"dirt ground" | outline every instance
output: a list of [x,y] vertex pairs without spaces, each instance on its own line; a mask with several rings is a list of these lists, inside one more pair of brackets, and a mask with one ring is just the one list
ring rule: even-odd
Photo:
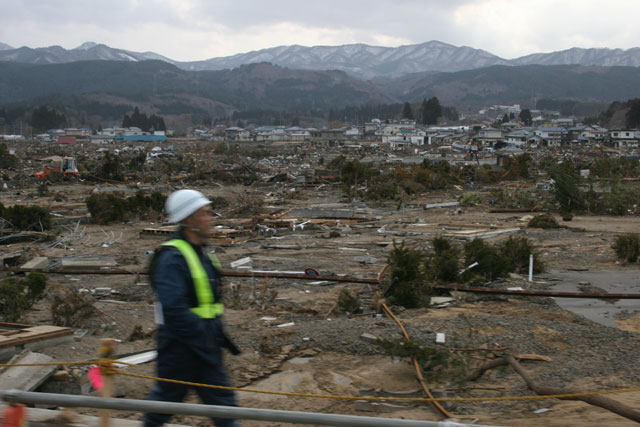
[[[398,210],[397,203],[345,204],[338,189],[320,190],[313,188],[300,188],[301,198],[280,200],[276,206],[266,202],[265,209],[343,209],[361,212],[366,220],[356,223],[334,221],[294,231],[281,229],[274,237],[248,233],[239,236],[233,245],[213,246],[227,271],[232,261],[251,256],[255,270],[303,271],[312,267],[322,275],[339,274],[374,279],[384,267],[393,241],[404,241],[409,247],[428,248],[433,237],[450,232],[443,224],[484,227],[517,228],[537,245],[547,266],[548,276],[536,278],[531,286],[516,276],[491,285],[497,287],[530,286],[534,289],[551,289],[553,272],[570,270],[625,271],[639,267],[618,264],[612,246],[616,234],[640,231],[640,217],[574,217],[566,229],[545,230],[527,228],[525,214],[489,213],[487,204],[463,209],[458,215],[453,208],[422,209],[424,204],[457,200],[463,191],[427,195]],[[352,396],[370,388],[399,393],[420,389],[409,361],[385,355],[380,347],[360,338],[366,332],[385,339],[401,339],[400,329],[387,317],[367,315],[350,318],[334,310],[339,291],[345,287],[360,294],[366,314],[372,310],[374,286],[345,283],[324,283],[287,279],[246,279],[230,277],[225,280],[226,322],[231,336],[243,350],[243,355],[226,358],[235,385],[251,389]],[[640,348],[640,308],[617,321],[618,329],[604,327],[558,307],[552,298],[485,296],[459,293],[448,307],[408,310],[393,308],[416,343],[434,345],[436,332],[446,333],[448,347],[508,347],[517,353],[533,353],[549,357],[551,362],[529,361],[522,364],[543,384],[591,390],[637,387],[640,379],[636,349]],[[0,192],[2,204],[25,203],[51,206],[52,211],[63,210],[54,242],[23,242],[0,246],[1,252],[24,251],[24,261],[34,256],[47,256],[52,262],[72,258],[107,260],[114,257],[119,267],[138,274],[119,275],[49,274],[49,287],[111,288],[107,296],[92,295],[97,314],[76,328],[77,333],[73,342],[40,350],[60,361],[88,360],[95,357],[100,337],[119,338],[117,353],[122,355],[154,348],[153,293],[144,272],[151,252],[164,239],[140,235],[141,229],[160,226],[157,222],[143,221],[107,226],[76,222],[74,215],[82,215],[83,201],[97,186],[79,183],[51,186],[50,193],[65,192],[66,202],[56,202],[50,197],[34,197],[35,189]],[[490,425],[549,426],[627,426],[635,423],[604,410],[579,402],[546,399],[504,402],[453,403],[449,410],[457,421]],[[441,416],[429,406],[392,407],[387,413],[357,411],[353,401],[278,396],[240,392],[240,405],[248,407],[391,417],[424,420],[442,420]],[[485,397],[533,395],[518,375],[507,368],[490,371],[477,381],[457,384],[448,380],[429,384],[454,397]],[[260,199],[276,187],[211,186],[198,188],[207,195],[233,198],[242,193]],[[117,395],[141,400],[150,392],[151,381],[117,376]],[[52,323],[49,299],[42,300],[20,322],[37,325]],[[640,406],[640,391],[609,396],[636,408]],[[206,420],[175,416],[172,422],[193,425],[208,425]],[[153,376],[154,362],[125,370]],[[86,381],[84,368],[72,368],[74,384]],[[243,426],[277,426],[286,424],[245,421]],[[135,327],[150,335],[144,338],[129,340]],[[138,419],[141,414],[117,414],[122,417]],[[230,224],[223,212],[220,224]],[[488,239],[499,242],[506,234]],[[293,326],[277,327],[293,321]]]

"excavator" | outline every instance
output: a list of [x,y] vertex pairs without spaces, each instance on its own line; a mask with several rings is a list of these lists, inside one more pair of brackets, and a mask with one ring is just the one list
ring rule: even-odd
[[65,156],[60,162],[60,167],[51,167],[45,166],[44,171],[40,172],[36,172],[35,177],[41,179],[46,178],[49,173],[54,172],[61,172],[63,176],[73,175],[74,176],[78,176],[79,172],[76,165],[76,161],[74,157]]

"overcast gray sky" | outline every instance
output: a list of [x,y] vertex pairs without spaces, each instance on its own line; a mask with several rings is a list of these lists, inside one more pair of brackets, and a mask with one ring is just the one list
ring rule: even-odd
[[507,59],[538,52],[547,52],[576,47],[603,47],[628,49],[640,45],[640,1],[632,0],[365,0],[109,0],[0,0],[0,41],[15,47],[25,46],[36,47],[59,45],[70,49],[88,40],[134,51],[152,51],[176,60],[189,61],[229,55],[283,45],[297,44],[306,46],[360,43],[382,46],[396,46],[438,40],[458,46],[464,45],[485,50]]

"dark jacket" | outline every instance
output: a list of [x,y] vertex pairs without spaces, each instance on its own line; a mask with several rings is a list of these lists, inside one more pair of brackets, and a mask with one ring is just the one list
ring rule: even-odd
[[[198,306],[196,291],[186,260],[177,248],[163,246],[156,251],[150,267],[151,277],[151,282],[161,307],[161,315],[163,323],[158,326],[157,340],[158,344],[158,351],[163,351],[167,346],[176,345],[184,345],[188,347],[206,361],[212,363],[220,363],[217,349],[226,348],[235,354],[239,352],[224,332],[222,318],[204,319],[194,313],[189,309]],[[207,254],[198,246],[193,245],[209,278],[215,302],[221,302],[221,275],[213,266]],[[186,240],[180,231],[171,237]]]

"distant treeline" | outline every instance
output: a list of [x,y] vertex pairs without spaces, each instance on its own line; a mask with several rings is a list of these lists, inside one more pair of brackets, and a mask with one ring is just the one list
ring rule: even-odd
[[605,109],[607,103],[601,102],[588,102],[564,99],[550,99],[547,98],[543,99],[536,100],[536,109],[545,110],[558,111],[563,116],[580,116],[580,117],[597,115]]
[[333,109],[329,110],[328,121],[341,121],[361,125],[374,119],[397,119],[401,118],[415,120],[419,123],[429,125],[436,124],[439,118],[443,117],[449,121],[457,121],[459,117],[458,113],[455,107],[442,106],[436,96],[431,98],[423,100],[422,103],[416,103],[412,104],[407,102],[403,104],[399,103],[387,104],[370,104],[359,106],[350,106],[340,109]]
[[166,131],[166,126],[163,118],[154,114],[148,117],[145,113],[140,113],[138,107],[135,107],[133,112],[131,116],[127,115],[124,116],[122,124],[122,127],[126,128],[129,127],[137,127],[146,132],[152,130],[159,130]]

